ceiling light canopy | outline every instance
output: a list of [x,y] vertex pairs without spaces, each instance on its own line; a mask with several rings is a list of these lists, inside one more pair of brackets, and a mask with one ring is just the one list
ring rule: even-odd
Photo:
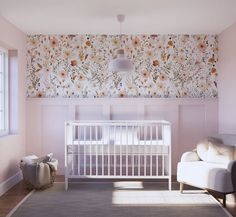
[[[109,62],[108,69],[109,71],[116,72],[128,72],[133,71],[134,67],[133,68],[133,63],[126,57],[125,57],[124,53],[124,49],[122,49],[122,43],[121,44],[121,48],[117,50],[117,55],[115,59],[113,59]],[[121,26],[125,19],[125,15],[119,14],[118,16],[117,14],[117,19],[120,24],[120,41],[122,42],[121,37],[122,36],[121,31]]]

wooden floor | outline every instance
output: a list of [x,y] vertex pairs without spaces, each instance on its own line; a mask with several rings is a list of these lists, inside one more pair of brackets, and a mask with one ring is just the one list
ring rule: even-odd
[[[7,214],[27,195],[30,191],[26,189],[23,182],[20,182],[8,191],[2,196],[0,198],[0,217],[6,217]],[[227,210],[234,216],[232,217],[236,217],[236,204],[228,203],[227,204]],[[62,176],[57,176],[56,179],[57,182],[62,182],[64,181],[64,177]],[[213,196],[221,202],[223,201],[219,198],[219,195],[214,194]]]

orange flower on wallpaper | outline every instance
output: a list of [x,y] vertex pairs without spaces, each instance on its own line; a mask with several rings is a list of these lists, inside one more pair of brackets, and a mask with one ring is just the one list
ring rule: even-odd
[[167,78],[165,74],[161,73],[159,77],[160,81],[165,81]]
[[183,64],[185,60],[185,59],[184,55],[179,55],[177,58],[177,62],[181,64]]
[[140,46],[140,39],[137,37],[135,37],[132,41],[132,43],[133,47],[137,47]]
[[122,98],[126,96],[126,93],[123,91],[122,90],[119,94],[119,97]]
[[146,79],[148,78],[150,74],[147,70],[143,70],[142,72],[142,76],[145,80]]
[[59,76],[62,78],[68,77],[67,76],[67,72],[64,70],[63,70],[59,72]]
[[44,96],[43,92],[39,91],[37,93],[37,97],[41,98],[42,97]]
[[164,84],[160,83],[159,84],[158,82],[157,87],[159,91],[163,91],[164,89]]
[[208,63],[214,63],[215,61],[215,59],[213,57],[208,59]]
[[80,81],[84,81],[85,79],[85,77],[81,72],[78,76],[78,77]]
[[91,41],[88,40],[85,42],[86,46],[91,46]]
[[112,45],[115,46],[119,46],[120,43],[120,39],[119,38],[116,38],[112,39]]
[[205,83],[204,84],[203,82],[199,84],[199,89],[203,91],[204,91],[206,86]]
[[71,57],[72,54],[70,50],[65,50],[64,53],[64,57],[67,58]]
[[154,60],[153,62],[153,66],[159,66],[159,61],[158,60]]
[[51,47],[53,47],[54,48],[58,46],[58,41],[54,36],[51,40],[50,38],[50,43]]
[[39,41],[37,39],[33,38],[30,40],[31,45],[34,47],[38,45]]
[[206,44],[202,42],[197,45],[199,46],[197,46],[200,51],[205,52],[206,48]]
[[154,55],[153,51],[149,49],[150,50],[146,50],[146,54],[148,58],[153,58],[154,56]]
[[71,66],[77,66],[77,60],[71,60]]
[[173,41],[169,40],[168,43],[168,45],[172,47],[173,45]]
[[215,76],[219,75],[218,74],[216,68],[212,68],[211,70],[211,74]]

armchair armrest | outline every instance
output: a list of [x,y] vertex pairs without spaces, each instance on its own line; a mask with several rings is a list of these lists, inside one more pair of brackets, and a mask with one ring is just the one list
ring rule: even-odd
[[182,154],[181,158],[181,162],[185,162],[196,161],[200,161],[200,159],[196,151],[194,150],[192,151],[186,152]]

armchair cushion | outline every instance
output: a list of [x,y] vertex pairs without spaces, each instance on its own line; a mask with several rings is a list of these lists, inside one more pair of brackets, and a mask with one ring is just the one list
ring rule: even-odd
[[222,144],[214,144],[210,143],[208,148],[207,155],[207,162],[217,163],[224,164],[228,164],[229,162],[234,160],[234,150],[235,148],[231,146],[229,146]]
[[235,147],[222,144],[222,141],[219,139],[211,137],[208,137],[197,144],[197,153],[200,159],[204,161],[214,163],[227,164],[231,161],[234,160],[234,155]]
[[181,162],[188,162],[195,161],[199,161],[200,159],[198,155],[196,150],[192,151],[186,152],[182,155],[181,160]]
[[200,142],[197,144],[197,153],[200,159],[204,161],[208,160],[207,159],[207,154],[209,143],[209,141],[208,140],[204,140]]

